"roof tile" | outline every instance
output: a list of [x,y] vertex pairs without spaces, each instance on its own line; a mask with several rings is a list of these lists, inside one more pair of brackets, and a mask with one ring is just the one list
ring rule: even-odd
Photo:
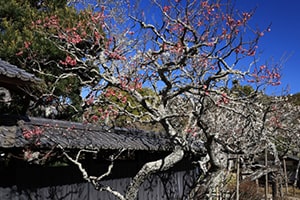
[[[39,127],[42,131],[42,133],[38,138],[40,148],[51,148],[59,143],[63,148],[76,149],[84,148],[89,149],[119,149],[124,148],[130,150],[140,150],[163,151],[168,151],[172,149],[172,144],[170,139],[161,134],[155,133],[149,133],[135,130],[121,129],[123,128],[108,129],[104,127],[98,127],[94,125],[88,124],[77,123],[65,121],[40,118],[29,118],[25,119],[16,119],[16,121],[22,121],[21,125],[13,125],[17,128],[16,130],[15,137],[11,137],[11,131],[5,131],[5,120],[0,121],[0,135],[1,147],[24,147],[32,142],[30,139],[26,140],[21,131],[28,130],[33,130]],[[10,138],[10,146],[3,146],[4,142],[8,140],[7,138]],[[13,138],[13,143],[11,138]]]
[[34,82],[32,83],[40,82],[40,79],[36,77],[32,74],[25,71],[26,70],[21,69],[16,66],[9,63],[0,59],[0,75],[3,75],[9,78],[16,78],[26,82]]

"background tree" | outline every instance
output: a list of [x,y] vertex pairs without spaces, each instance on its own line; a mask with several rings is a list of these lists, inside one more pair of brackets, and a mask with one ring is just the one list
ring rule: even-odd
[[300,136],[300,115],[299,108],[300,110],[299,101],[299,95],[295,95],[282,97],[282,100],[271,108],[275,111],[273,116],[270,117],[270,123],[272,123],[273,131],[273,135],[274,141],[276,145],[280,155],[282,157],[286,155],[290,155],[299,156],[300,151],[299,146],[299,142],[297,138]]
[[[274,130],[273,124],[269,122],[274,111],[271,106],[275,101],[264,99],[264,94],[258,90],[264,85],[274,86],[280,84],[279,69],[275,66],[260,65],[257,61],[258,41],[269,29],[263,30],[249,29],[248,22],[254,13],[236,11],[227,1],[173,1],[163,2],[155,1],[140,3],[140,7],[152,5],[149,10],[139,10],[139,5],[121,1],[117,2],[105,1],[98,2],[95,8],[76,23],[65,26],[59,15],[55,15],[35,21],[34,27],[58,49],[64,53],[62,60],[53,60],[49,57],[36,56],[26,63],[40,63],[54,67],[62,72],[61,76],[52,76],[58,80],[71,77],[79,81],[79,85],[83,85],[86,96],[83,106],[86,114],[86,120],[101,123],[112,124],[116,117],[122,116],[140,124],[159,124],[165,134],[169,136],[174,143],[174,150],[163,159],[145,163],[133,179],[124,195],[105,186],[99,186],[97,177],[90,176],[81,168],[86,180],[94,184],[97,189],[108,190],[121,199],[135,199],[139,188],[147,176],[168,169],[178,162],[187,154],[192,153],[202,158],[199,162],[203,173],[199,179],[199,184],[191,193],[191,198],[198,196],[202,198],[211,197],[217,188],[222,190],[227,177],[229,155],[238,155],[245,159],[245,164],[250,165],[252,158],[262,153],[263,149],[270,149],[276,156],[277,151],[271,138]],[[238,81],[241,86],[232,85],[233,80]],[[71,161],[77,164],[79,163],[66,154]],[[148,14],[155,12],[155,20]],[[98,104],[106,105],[100,111]],[[35,52],[28,48],[27,53]],[[278,162],[278,156],[273,158]],[[253,89],[244,85],[249,84]]]
[[[81,92],[83,86],[88,86],[88,82],[84,85],[80,82],[93,74],[91,71],[74,70],[66,75],[64,68],[75,63],[70,56],[67,57],[68,53],[47,39],[41,32],[54,32],[47,24],[53,26],[58,25],[68,31],[65,36],[66,42],[70,42],[70,39],[75,40],[79,33],[74,28],[82,23],[87,24],[90,19],[91,12],[77,12],[75,8],[67,6],[67,1],[62,0],[48,1],[32,1],[28,0],[16,1],[15,0],[7,2],[0,0],[0,27],[1,31],[0,38],[1,45],[0,50],[0,58],[25,69],[30,72],[34,73],[44,81],[44,85],[42,87],[31,94],[39,103],[33,107],[41,106],[46,107],[51,106],[56,111],[60,118],[79,120],[82,114],[81,103],[82,105]],[[89,45],[90,41],[85,41],[85,43],[81,43],[77,41],[77,48],[82,48]],[[97,31],[101,34],[101,26],[93,26],[93,31]],[[41,115],[40,109],[34,109],[31,114]],[[97,44],[92,53],[96,53]],[[73,76],[72,73],[77,73],[79,76]],[[39,26],[42,22],[44,26]],[[60,21],[56,21],[59,17]],[[65,37],[61,34],[60,37]]]
[[289,103],[290,101],[293,105],[298,106],[300,105],[300,93],[296,93],[298,94],[291,95],[288,97]]

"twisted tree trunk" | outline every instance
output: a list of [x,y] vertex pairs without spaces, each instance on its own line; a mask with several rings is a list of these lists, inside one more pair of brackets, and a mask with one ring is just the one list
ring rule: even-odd
[[137,197],[140,185],[144,182],[147,177],[154,173],[163,171],[167,170],[173,166],[181,160],[183,159],[184,153],[183,149],[181,147],[177,146],[172,153],[165,157],[165,158],[155,161],[146,163],[136,175],[131,182],[127,191],[125,195],[125,199],[128,200],[135,200]]

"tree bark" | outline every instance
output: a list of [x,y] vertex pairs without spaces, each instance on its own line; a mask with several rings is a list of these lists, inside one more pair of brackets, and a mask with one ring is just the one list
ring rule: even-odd
[[[265,175],[265,200],[269,199],[268,198],[268,171]],[[266,148],[265,150],[265,166],[267,170],[268,166],[268,155],[267,157],[268,152]]]
[[239,189],[240,185],[239,181],[240,177],[240,158],[238,154],[237,161],[237,167],[236,182],[236,200],[239,200]]
[[277,172],[273,173],[272,188],[272,200],[277,200],[278,188],[278,183]]
[[127,191],[125,197],[126,200],[135,200],[137,197],[140,185],[143,183],[148,176],[157,172],[163,171],[167,170],[173,166],[182,159],[184,155],[184,151],[181,147],[177,146],[172,153],[165,157],[165,158],[155,161],[146,163],[136,175],[131,182]]
[[[209,199],[213,198],[214,195],[215,197],[215,193],[218,188],[223,188],[223,186],[222,185],[228,174],[227,167],[228,159],[227,154],[222,151],[222,146],[218,143],[216,141],[214,137],[213,136],[208,139],[208,143],[207,148],[210,159],[210,169],[209,169],[205,179],[201,182],[201,186],[199,187],[198,188],[198,192],[194,194],[196,195],[197,199]],[[220,191],[221,193],[224,191]]]

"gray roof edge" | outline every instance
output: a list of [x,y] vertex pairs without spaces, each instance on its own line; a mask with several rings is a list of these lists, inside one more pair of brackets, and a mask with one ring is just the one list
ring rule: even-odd
[[41,79],[37,78],[35,75],[28,72],[23,69],[20,68],[16,66],[11,64],[8,62],[1,59],[0,60],[0,75],[7,76],[5,77],[12,78],[17,78],[23,81],[28,82],[36,83],[41,82]]

